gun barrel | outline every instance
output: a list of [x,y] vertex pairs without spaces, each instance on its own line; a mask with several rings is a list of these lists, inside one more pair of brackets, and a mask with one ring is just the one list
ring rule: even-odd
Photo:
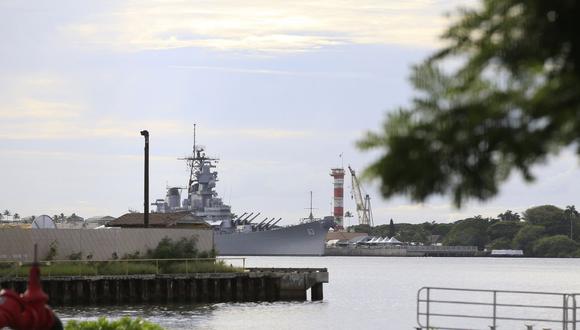
[[246,215],[247,213],[248,212],[244,212],[243,214],[239,216],[233,221],[234,225],[238,225],[240,223],[240,219]]
[[271,218],[266,224],[264,224],[263,228],[268,228],[268,226],[274,219],[275,221],[275,218]]
[[244,222],[248,220],[246,219],[249,219],[254,213],[255,212],[251,212],[251,213],[241,220],[240,219],[240,223],[246,223]]
[[282,218],[279,218],[279,219],[275,221],[275,222],[268,226],[268,228],[273,228],[276,224],[282,220]]
[[259,228],[261,226],[262,226],[263,223],[267,220],[269,219],[267,217],[258,224],[255,226]]
[[262,213],[259,212],[254,216],[247,222],[249,224],[250,223],[255,219]]

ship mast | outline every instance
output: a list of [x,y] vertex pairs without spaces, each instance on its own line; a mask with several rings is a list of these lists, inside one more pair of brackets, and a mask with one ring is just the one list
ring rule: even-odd
[[317,208],[313,208],[313,204],[312,197],[313,195],[311,190],[310,192],[310,207],[308,208],[306,208],[310,210],[310,213],[307,219],[303,219],[306,220],[312,221],[314,220],[313,211],[314,209],[318,209]]
[[194,162],[196,158],[196,148],[197,150],[196,143],[196,123],[194,123],[193,146],[193,156],[191,160],[188,160],[188,164],[190,167],[190,177],[188,185],[188,191],[189,191],[193,182],[194,178],[194,174],[195,169]]
[[194,122],[194,132],[193,151],[193,155],[189,157],[179,159],[186,160],[187,164],[190,169],[190,176],[188,186],[188,192],[192,193],[192,187],[197,181],[197,172],[200,171],[203,165],[206,164],[211,167],[216,167],[212,164],[219,160],[215,158],[206,157],[204,152],[203,146],[198,146],[196,142],[196,125]]

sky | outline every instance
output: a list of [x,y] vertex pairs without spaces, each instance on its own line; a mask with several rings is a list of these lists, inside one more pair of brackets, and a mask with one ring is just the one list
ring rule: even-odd
[[[476,6],[474,0],[401,0],[261,1],[183,1],[179,0],[101,1],[34,1],[0,0],[0,129],[0,208],[27,215],[77,214],[84,217],[125,214],[129,209],[142,210],[143,128],[151,134],[150,199],[164,198],[166,185],[185,186],[189,175],[184,162],[177,159],[192,152],[193,124],[197,123],[197,140],[213,156],[220,158],[217,191],[236,213],[261,212],[264,217],[283,217],[281,224],[292,224],[308,214],[309,192],[313,192],[314,215],[323,216],[331,213],[332,187],[330,168],[349,165],[361,173],[380,153],[359,151],[354,144],[368,131],[378,131],[387,113],[409,103],[414,94],[408,79],[411,67],[443,45],[438,36],[455,16],[457,6]],[[363,182],[363,188],[371,197],[375,224],[431,221],[448,222],[475,215],[494,216],[508,209],[520,212],[529,207],[543,204],[572,205],[580,194],[578,159],[573,152],[566,150],[533,170],[539,179],[532,185],[524,183],[519,175],[512,175],[497,197],[485,203],[471,202],[460,209],[453,208],[450,197],[438,196],[418,205],[402,196],[386,200],[379,195],[376,182]],[[345,210],[355,211],[348,174],[346,178]],[[356,218],[346,220],[346,224],[356,224]]]

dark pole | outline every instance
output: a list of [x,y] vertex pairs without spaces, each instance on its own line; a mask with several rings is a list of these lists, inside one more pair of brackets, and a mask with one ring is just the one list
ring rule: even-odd
[[146,129],[140,132],[142,136],[144,136],[145,140],[144,155],[144,227],[147,228],[149,227],[149,133]]

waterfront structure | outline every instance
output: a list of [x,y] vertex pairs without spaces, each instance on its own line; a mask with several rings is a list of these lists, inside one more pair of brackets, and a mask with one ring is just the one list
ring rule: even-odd
[[[195,216],[188,212],[178,212],[174,213],[153,213],[149,214],[149,228],[178,228],[201,229],[209,229],[211,228],[205,221],[200,218]],[[107,227],[139,228],[143,227],[144,213],[127,213],[112,221],[108,222]]]
[[[136,275],[74,276],[43,277],[42,281],[44,289],[50,298],[49,303],[53,306],[95,304],[144,303],[207,302],[217,303],[222,302],[277,301],[307,301],[307,291],[311,290],[311,301],[323,300],[323,283],[328,283],[329,275],[326,268],[247,268],[243,272],[217,273],[145,274]],[[19,292],[25,292],[27,279],[19,276],[9,278],[0,278],[0,286]]]
[[110,216],[95,216],[85,219],[85,223],[87,224],[87,228],[95,228],[100,226],[104,226],[109,222],[114,220],[117,218]]

